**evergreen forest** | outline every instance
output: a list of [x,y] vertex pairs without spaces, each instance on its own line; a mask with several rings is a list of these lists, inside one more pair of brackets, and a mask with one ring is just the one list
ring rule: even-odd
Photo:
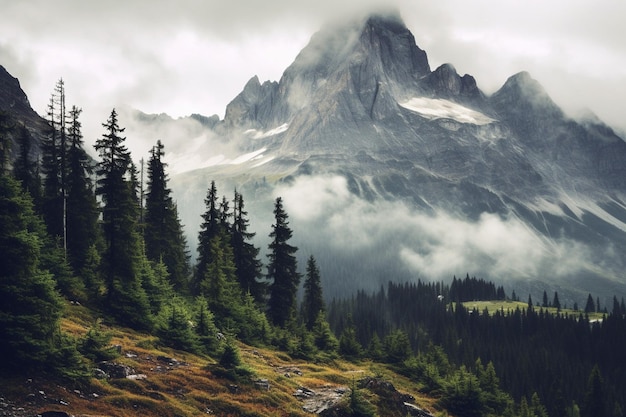
[[[32,159],[34,140],[28,126],[19,125],[8,113],[0,113],[0,328],[2,375],[26,375],[29,371],[81,385],[93,377],[94,364],[116,357],[103,324],[120,326],[155,335],[159,345],[215,359],[223,373],[241,382],[249,372],[242,364],[236,342],[273,349],[293,357],[324,364],[339,360],[385,364],[417,384],[422,392],[434,398],[438,408],[454,416],[624,417],[626,402],[626,311],[623,298],[602,309],[590,294],[584,309],[564,309],[556,293],[538,303],[524,300],[483,279],[451,277],[449,282],[390,283],[373,293],[360,292],[331,300],[324,299],[321,271],[313,255],[305,265],[298,265],[287,211],[280,197],[276,198],[266,259],[261,258],[250,224],[244,196],[235,189],[230,196],[219,194],[215,181],[208,183],[193,264],[168,178],[164,144],[156,140],[145,167],[134,164],[115,108],[102,123],[102,136],[95,142],[96,162],[87,153],[81,132],[80,107],[66,108],[64,86],[61,79],[52,93],[47,115],[48,131],[41,145],[41,158]],[[100,317],[84,336],[76,337],[62,330],[60,323],[68,302],[86,306]],[[338,415],[386,415],[383,409],[373,410],[354,388],[348,403]],[[479,300],[501,301],[511,307],[480,310],[472,305]]]

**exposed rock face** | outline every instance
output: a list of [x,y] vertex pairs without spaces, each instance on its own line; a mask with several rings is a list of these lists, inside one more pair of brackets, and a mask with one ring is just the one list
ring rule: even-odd
[[9,74],[5,68],[0,65],[0,110],[9,112],[13,114],[30,114],[35,113],[32,109],[26,95],[22,89],[18,80],[18,79]]
[[[11,125],[18,126],[22,124],[26,126],[33,138],[34,142],[31,149],[33,160],[36,160],[39,153],[40,141],[44,137],[47,125],[44,119],[39,116],[32,108],[24,91],[23,91],[17,78],[8,73],[4,67],[0,65],[0,111],[9,115]],[[13,129],[15,130],[9,135],[12,140],[12,155],[14,159],[17,154],[18,148],[15,141],[17,134],[17,129]]]

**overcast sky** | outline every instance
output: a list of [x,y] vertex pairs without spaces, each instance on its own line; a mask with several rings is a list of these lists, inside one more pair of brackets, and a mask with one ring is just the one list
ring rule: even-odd
[[[174,1],[122,0],[93,1],[77,0],[0,0],[0,64],[19,79],[35,110],[43,115],[56,80],[65,79],[67,102],[83,108],[84,136],[101,135],[100,123],[105,121],[111,108],[127,105],[149,113],[167,113],[175,117],[197,113],[223,116],[226,105],[240,92],[248,79],[255,75],[263,80],[277,80],[314,33],[328,20],[377,8],[380,0],[325,0],[305,1],[283,0],[178,0]],[[492,93],[511,75],[522,70],[528,70],[561,106],[570,111],[586,106],[611,125],[625,129],[624,106],[626,102],[626,32],[623,21],[626,16],[626,3],[622,0],[525,0],[521,1],[451,0],[434,2],[429,0],[385,0],[385,4],[395,4],[420,47],[426,50],[432,69],[445,62],[453,63],[460,74],[473,74],[483,92]]]

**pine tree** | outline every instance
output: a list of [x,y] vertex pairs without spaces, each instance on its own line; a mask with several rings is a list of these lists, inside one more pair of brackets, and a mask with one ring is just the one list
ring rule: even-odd
[[604,393],[604,383],[598,366],[596,365],[592,370],[589,377],[583,405],[581,411],[581,417],[603,417],[606,415],[606,411]]
[[114,359],[120,353],[111,345],[112,333],[103,330],[100,325],[100,321],[97,321],[88,331],[86,335],[82,339],[79,345],[79,351],[86,357],[94,362],[104,361]]
[[536,392],[534,392],[531,397],[530,411],[532,412],[535,417],[548,417],[547,411],[541,402],[539,396]]
[[65,254],[67,250],[67,219],[66,215],[67,201],[67,152],[68,148],[66,123],[68,115],[66,111],[64,82],[61,78],[56,84],[50,99],[48,110],[48,136],[42,143],[42,171],[44,175],[42,206],[43,213],[49,233],[54,237],[59,237]]
[[243,294],[243,299],[240,307],[235,311],[239,329],[238,338],[245,343],[254,344],[261,342],[267,342],[270,335],[270,326],[266,316],[259,308],[258,304],[249,292]]
[[312,329],[319,314],[325,311],[325,307],[322,294],[322,290],[320,274],[315,258],[311,255],[307,263],[306,276],[304,284],[304,296],[302,306],[302,315],[306,326],[308,330]]
[[390,363],[402,363],[412,354],[410,342],[407,333],[398,329],[385,336],[384,344],[386,355],[386,360]]
[[555,291],[553,300],[552,305],[552,307],[556,308],[558,312],[559,311],[561,310],[561,306],[558,295],[558,292]]
[[207,299],[210,310],[215,314],[217,319],[221,321],[231,318],[237,319],[236,314],[236,310],[241,307],[242,301],[242,294],[236,278],[232,250],[224,233],[220,233],[211,240],[208,256],[210,261],[206,266],[203,277],[203,280],[199,282],[199,292]]
[[616,296],[614,294],[613,301],[613,306],[611,314],[615,316],[619,316],[622,314],[620,304]]
[[284,327],[295,312],[296,297],[297,289],[301,278],[297,270],[297,262],[294,255],[298,247],[289,245],[288,241],[292,236],[292,232],[288,225],[288,214],[283,210],[282,198],[278,197],[275,202],[274,215],[276,220],[269,237],[273,239],[269,245],[269,252],[268,277],[272,282],[270,286],[269,313],[270,320],[276,325]]
[[101,160],[98,164],[98,182],[97,193],[102,196],[104,206],[102,219],[106,248],[105,255],[102,260],[104,268],[108,310],[123,324],[127,324],[136,328],[148,329],[153,325],[148,298],[142,285],[138,271],[139,263],[143,255],[138,227],[138,205],[132,182],[129,178],[132,163],[129,153],[124,145],[125,138],[119,135],[125,130],[119,127],[115,109],[113,109],[109,118],[103,125],[107,131],[102,138],[97,140],[95,147],[99,152]]
[[195,304],[196,308],[195,319],[196,324],[195,329],[196,332],[199,337],[199,342],[205,352],[213,355],[219,347],[220,341],[218,337],[219,331],[215,325],[214,316],[208,307],[206,299],[203,297],[197,297]]
[[358,341],[356,335],[356,328],[350,314],[347,319],[347,323],[341,334],[339,341],[339,353],[344,356],[350,358],[357,358],[361,356],[362,352],[362,346]]
[[193,330],[190,324],[190,318],[185,310],[182,308],[172,305],[169,312],[165,325],[158,332],[160,338],[166,345],[175,349],[198,353],[201,349],[200,338]]
[[59,325],[62,309],[62,301],[55,289],[55,282],[52,275],[42,269],[39,265],[42,241],[45,237],[44,227],[34,212],[31,198],[20,190],[18,183],[3,174],[0,178],[0,255],[0,338],[3,342],[0,347],[0,354],[3,359],[0,364],[0,368],[10,371],[29,369],[45,370],[54,352],[58,347]]
[[373,417],[377,415],[376,408],[370,403],[366,400],[358,388],[355,380],[353,380],[350,393],[349,405],[349,409],[346,415],[354,417]]
[[374,332],[371,338],[367,348],[367,356],[375,361],[381,361],[384,357],[384,347],[377,332]]
[[476,376],[469,372],[463,364],[444,384],[443,394],[440,403],[449,411],[459,416],[470,417],[480,417],[484,415],[484,410],[485,406],[483,402],[482,393]]
[[314,338],[314,343],[317,348],[323,351],[333,352],[336,351],[339,346],[339,342],[333,333],[326,319],[326,315],[322,310],[318,314],[311,331]]
[[218,214],[220,230],[229,234],[231,228],[230,219],[233,215],[230,211],[229,202],[225,196],[223,196],[219,206]]
[[59,115],[57,112],[57,99],[53,93],[50,99],[47,113],[48,131],[46,138],[42,141],[41,148],[42,153],[41,168],[44,176],[43,187],[42,206],[43,216],[49,233],[53,236],[63,236],[63,197],[61,193],[61,139]]
[[237,278],[243,291],[249,292],[258,303],[264,302],[267,289],[267,284],[260,281],[262,274],[262,265],[258,257],[260,250],[248,241],[253,240],[255,233],[248,232],[248,224],[247,213],[245,210],[243,196],[235,190],[235,194],[233,202],[233,221],[231,233],[231,242],[236,269]]
[[161,261],[165,264],[170,275],[170,281],[176,290],[184,293],[188,289],[189,263],[189,258],[186,248],[186,242],[175,204],[171,196],[171,191],[167,186],[167,176],[165,172],[166,164],[161,160],[164,156],[164,147],[160,140],[152,150],[150,159],[148,163],[148,178],[146,198],[145,202],[144,235],[146,246],[146,256],[152,261],[157,262]]
[[549,306],[548,301],[548,297],[546,291],[544,290],[543,294],[542,303],[542,307],[546,308],[547,307]]
[[[94,269],[95,265],[89,264],[90,257],[89,252],[99,244],[100,234],[98,223],[99,212],[90,176],[93,172],[88,155],[83,147],[83,141],[79,117],[82,111],[74,105],[70,112],[70,125],[68,131],[69,148],[67,154],[67,234],[67,243],[68,259],[75,272],[81,275],[92,275],[96,273]],[[89,291],[94,292],[96,288],[91,287]]]
[[241,365],[241,359],[238,347],[233,340],[229,338],[224,348],[224,350],[220,358],[219,363],[221,366],[227,369],[233,369]]
[[593,297],[589,293],[587,300],[584,311],[588,314],[596,311],[596,306],[594,302]]
[[210,262],[211,244],[212,239],[218,235],[220,230],[219,223],[219,212],[217,192],[215,181],[212,181],[205,199],[206,211],[202,216],[203,222],[201,226],[198,238],[198,248],[197,246],[198,256],[194,273],[194,278],[192,284],[192,292],[196,295],[200,294],[199,284],[204,280],[207,266]]

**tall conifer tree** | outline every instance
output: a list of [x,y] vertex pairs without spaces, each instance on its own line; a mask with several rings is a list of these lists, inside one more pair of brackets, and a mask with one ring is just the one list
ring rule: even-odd
[[198,256],[194,273],[194,279],[192,285],[192,292],[199,295],[199,284],[204,278],[207,266],[210,262],[211,250],[211,240],[219,234],[220,228],[220,218],[217,191],[215,181],[212,181],[205,199],[206,211],[202,216],[203,221],[201,227],[198,238],[199,240],[197,249]]
[[241,306],[242,302],[242,294],[236,278],[234,261],[231,247],[226,234],[223,231],[210,241],[209,256],[210,261],[206,266],[203,280],[199,284],[200,293],[206,298],[209,308],[216,316],[216,318],[222,321],[227,318],[233,318],[237,319],[235,310]]
[[238,280],[241,287],[244,292],[249,292],[257,302],[263,302],[267,289],[266,282],[260,282],[262,265],[260,260],[258,259],[259,249],[249,242],[256,234],[248,231],[248,225],[249,223],[245,209],[243,196],[235,190],[235,194],[233,202],[233,223],[231,233],[231,241]]
[[64,235],[63,215],[64,217],[63,206],[64,202],[62,192],[61,154],[65,154],[61,151],[61,121],[63,117],[60,113],[58,98],[54,92],[50,98],[47,115],[48,129],[48,133],[46,137],[42,142],[42,157],[41,166],[44,177],[43,184],[43,197],[42,206],[43,216],[50,234],[54,237],[60,237]]
[[606,414],[606,408],[604,394],[604,383],[599,369],[597,365],[595,365],[589,377],[581,415],[583,417],[604,417]]
[[189,257],[186,251],[186,242],[175,204],[171,196],[171,191],[167,185],[167,176],[165,172],[166,165],[162,160],[164,156],[164,145],[158,140],[156,145],[152,150],[148,166],[148,177],[146,199],[145,203],[144,234],[146,249],[146,254],[149,259],[155,262],[163,261],[170,275],[170,281],[175,289],[180,292],[184,292],[188,289]]
[[30,197],[19,189],[19,185],[12,179],[5,175],[0,175],[0,267],[0,340],[1,368],[10,370],[27,369],[44,369],[55,348],[55,339],[58,332],[62,306],[61,298],[55,289],[55,282],[52,275],[40,267],[41,241],[45,239],[45,230],[43,225],[35,214]]
[[[85,271],[89,258],[89,254],[96,246],[99,234],[98,223],[98,208],[90,176],[93,170],[90,164],[90,159],[83,147],[83,139],[79,117],[82,111],[74,105],[70,112],[70,125],[68,131],[69,148],[67,154],[67,239],[68,259],[75,272],[82,275],[95,273],[92,271]],[[93,264],[89,267],[93,270]]]
[[103,259],[108,307],[112,314],[121,322],[137,328],[150,328],[152,324],[148,299],[140,279],[139,270],[140,258],[143,254],[138,229],[138,203],[131,176],[132,162],[128,151],[124,144],[125,138],[119,135],[125,130],[118,126],[117,112],[113,109],[109,118],[103,125],[107,132],[96,142],[95,147],[99,152],[101,159],[98,165],[98,181],[97,193],[103,197],[103,225],[106,249]]
[[297,262],[294,255],[298,248],[287,243],[293,234],[289,227],[288,216],[283,207],[282,198],[278,197],[275,202],[274,215],[276,220],[269,237],[273,239],[269,245],[269,252],[268,277],[271,281],[268,311],[270,320],[277,325],[283,327],[295,313],[297,289],[300,281],[300,275],[297,271]]
[[585,307],[584,311],[588,314],[596,311],[596,306],[592,297],[591,294],[588,294],[588,296]]
[[303,319],[308,330],[312,330],[319,314],[325,311],[325,307],[323,299],[320,272],[315,259],[312,254],[307,261],[306,276],[304,284],[304,296],[302,306]]

